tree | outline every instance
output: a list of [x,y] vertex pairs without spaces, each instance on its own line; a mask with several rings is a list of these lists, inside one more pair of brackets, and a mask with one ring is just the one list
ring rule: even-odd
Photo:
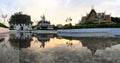
[[85,24],[95,24],[91,21],[86,21]]
[[9,28],[7,26],[1,23],[0,22],[0,27]]
[[69,25],[70,24],[72,20],[71,16],[70,18],[69,16],[66,20],[66,23],[67,21]]
[[111,21],[112,21],[116,23],[120,23],[120,17],[111,17]]
[[26,23],[31,22],[31,19],[29,15],[23,14],[21,13],[23,12],[16,12],[18,13],[13,13],[15,14],[11,16],[10,19],[9,23],[18,24],[22,23]]

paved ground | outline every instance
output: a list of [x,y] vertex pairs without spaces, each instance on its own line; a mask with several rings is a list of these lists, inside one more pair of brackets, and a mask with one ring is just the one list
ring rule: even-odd
[[9,29],[0,27],[0,38],[2,38],[6,36],[9,32]]
[[0,33],[4,33],[9,32],[9,29],[0,27]]

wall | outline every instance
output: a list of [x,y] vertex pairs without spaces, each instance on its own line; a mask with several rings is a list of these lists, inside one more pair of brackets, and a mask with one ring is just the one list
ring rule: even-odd
[[64,30],[57,30],[57,34],[61,36],[68,36],[81,37],[87,37],[92,36],[93,37],[106,36],[106,37],[109,36],[109,37],[118,36],[120,35],[120,28],[92,28],[88,29],[70,29],[66,30],[68,29]]

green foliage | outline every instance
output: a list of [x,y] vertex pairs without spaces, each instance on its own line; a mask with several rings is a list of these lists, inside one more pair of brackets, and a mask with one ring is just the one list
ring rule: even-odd
[[48,30],[47,27],[37,27],[37,30]]
[[9,30],[10,29],[11,30],[15,30],[14,27],[15,26],[10,26]]
[[0,27],[9,28],[7,26],[1,23],[0,22]]
[[88,21],[84,24],[94,24],[92,21]]
[[47,30],[47,27],[41,27],[42,30]]
[[65,26],[61,29],[75,29],[88,28],[120,28],[120,24],[85,24],[83,25],[76,26],[66,27]]
[[120,17],[111,17],[111,21],[112,21],[116,23],[120,23]]
[[54,25],[51,26],[53,26],[53,30],[59,29],[58,28],[58,27]]
[[69,24],[65,24],[62,28],[63,29],[67,29],[72,28],[72,24],[70,22]]
[[15,24],[24,23],[31,22],[31,19],[29,15],[23,14],[21,13],[23,12],[16,12],[18,13],[13,13],[15,14],[11,16],[10,19],[9,23],[17,23]]

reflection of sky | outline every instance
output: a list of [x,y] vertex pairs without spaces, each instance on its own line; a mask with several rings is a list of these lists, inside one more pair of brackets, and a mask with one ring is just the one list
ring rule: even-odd
[[[66,46],[67,48],[66,42],[68,42],[70,40],[63,39],[51,38],[50,41],[45,42],[45,47],[46,49],[53,48],[57,46],[64,47]],[[73,43],[73,45],[72,47],[75,48],[73,47],[77,47],[81,48],[82,46],[81,42],[80,42],[77,40],[73,40],[69,42],[71,42]],[[32,41],[31,44],[31,48],[39,48],[41,43],[42,42],[36,42]],[[35,39],[37,38],[32,38]]]
[[[50,47],[52,48],[43,49],[39,48],[33,49],[28,48],[30,49],[23,49],[21,54],[22,58],[21,56],[21,61],[32,62],[30,63],[34,62],[38,63],[37,62],[45,63],[52,62],[60,63],[58,62],[63,63],[68,63],[66,62],[71,63],[69,62],[74,63],[74,62],[78,63],[80,62],[83,63],[88,63],[86,62],[90,63],[92,62],[95,63],[111,63],[109,62],[114,63],[118,63],[120,62],[119,58],[120,60],[120,50],[117,50],[113,48],[111,48],[108,50],[99,50],[95,53],[96,54],[92,56],[91,52],[88,48],[87,50],[87,47],[79,48],[80,47],[76,48],[74,47],[68,48],[70,47],[66,47],[60,46],[62,47],[58,46],[53,47],[55,48]],[[120,45],[118,45],[119,46],[120,48]],[[30,61],[25,61],[28,60]],[[31,59],[32,58],[34,59]]]
[[19,61],[19,51],[13,48],[15,47],[11,46],[11,45],[8,40],[9,40],[9,35],[7,33],[5,37],[4,36],[5,40],[4,41],[0,43],[0,63],[18,63]]
[[[15,44],[13,43],[8,42],[9,37],[6,37],[5,39],[5,44],[8,46],[3,48],[2,47],[1,45],[4,44],[4,42],[1,42],[0,45],[0,62],[5,63],[4,61],[6,61],[8,63],[17,63],[17,62],[19,63],[19,59],[21,63],[49,63],[49,62],[53,63],[57,62],[56,63],[60,62],[61,63],[71,63],[69,62],[74,63],[74,62],[78,63],[80,62],[83,63],[92,63],[90,62],[95,63],[120,63],[120,53],[119,53],[120,51],[119,46],[120,48],[120,44],[112,45],[110,46],[112,47],[105,47],[105,49],[98,49],[94,55],[92,55],[91,51],[87,46],[83,46],[82,42],[81,42],[77,40],[72,40],[71,41],[74,44],[70,47],[68,47],[66,43],[67,42],[71,40],[61,38],[62,39],[54,38],[50,38],[50,41],[45,42],[45,44],[46,44],[44,48],[40,48],[40,46],[41,42],[38,42],[34,43],[34,40],[38,39],[34,37],[33,36],[33,40],[31,43],[30,41],[31,45],[29,48],[22,48],[21,50],[17,50],[10,44]],[[117,40],[115,41],[113,42],[116,43],[117,43],[118,39],[109,39],[107,38],[108,42],[110,40]],[[92,44],[94,48],[94,44],[93,43],[98,44],[95,42],[91,43],[88,44],[90,45]],[[99,44],[97,45],[104,44],[104,42]]]

